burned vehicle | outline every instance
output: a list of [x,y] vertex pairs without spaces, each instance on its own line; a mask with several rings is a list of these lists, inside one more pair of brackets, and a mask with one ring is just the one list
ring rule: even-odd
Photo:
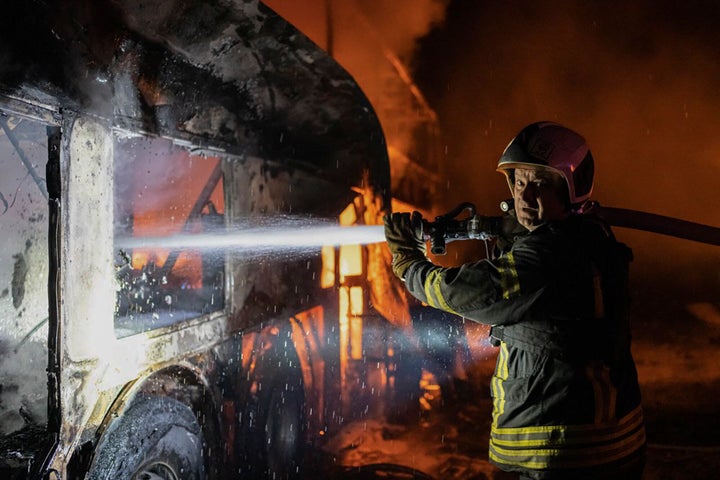
[[256,246],[209,248],[192,243],[164,243],[158,239],[181,237],[207,238],[265,227],[281,220],[294,229],[297,219],[328,219],[344,225],[375,224],[389,208],[389,161],[383,133],[374,111],[353,79],[330,57],[259,1],[17,1],[3,5],[9,23],[0,36],[0,230],[0,472],[3,478],[184,478],[287,478],[299,474],[306,445],[317,442],[360,411],[350,403],[359,378],[386,374],[371,370],[367,357],[386,362],[387,349],[373,353],[367,336],[385,329],[381,310],[392,311],[393,287],[387,284],[385,252],[378,245],[326,245],[301,254],[279,253]]

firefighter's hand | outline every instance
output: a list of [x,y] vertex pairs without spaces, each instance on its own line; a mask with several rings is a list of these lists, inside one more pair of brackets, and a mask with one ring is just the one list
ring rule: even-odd
[[420,213],[416,211],[412,213],[395,213],[389,214],[384,216],[385,235],[388,246],[393,256],[392,267],[394,272],[399,278],[404,279],[404,275],[410,265],[416,261],[425,259],[426,251],[426,245],[423,238],[422,221],[422,217]]

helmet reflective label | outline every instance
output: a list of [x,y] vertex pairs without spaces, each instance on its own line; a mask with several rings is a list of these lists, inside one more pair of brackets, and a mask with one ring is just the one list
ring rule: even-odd
[[529,155],[538,159],[542,160],[547,163],[553,152],[554,148],[555,148],[553,144],[542,140],[543,139],[538,139],[530,145],[529,144],[528,153]]

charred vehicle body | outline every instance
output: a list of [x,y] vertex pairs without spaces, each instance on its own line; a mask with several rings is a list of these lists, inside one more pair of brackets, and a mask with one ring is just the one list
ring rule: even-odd
[[339,219],[346,224],[377,223],[389,206],[389,165],[383,133],[372,108],[354,80],[318,47],[258,1],[32,1],[10,1],[2,7],[9,22],[0,42],[0,227],[3,241],[0,251],[0,473],[3,478],[286,478],[299,472],[305,446],[328,434],[359,411],[347,402],[356,397],[348,371],[367,376],[368,341],[364,344],[362,324],[383,323],[378,290],[389,300],[384,252],[372,246],[324,247],[312,255],[261,255],[252,249],[215,251],[189,246],[153,246],[151,238],[176,234],[209,234],[261,226],[269,218],[300,215]]

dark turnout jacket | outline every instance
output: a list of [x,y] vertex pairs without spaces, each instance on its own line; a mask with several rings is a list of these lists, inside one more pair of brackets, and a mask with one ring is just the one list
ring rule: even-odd
[[432,306],[492,326],[491,335],[500,349],[492,382],[493,416],[489,452],[490,461],[505,470],[525,472],[536,479],[561,472],[614,469],[640,455],[646,442],[636,370],[630,350],[630,333],[626,316],[628,264],[631,258],[630,249],[615,240],[609,228],[596,217],[572,214],[568,219],[544,225],[516,239],[509,250],[491,261],[486,260],[453,268],[441,268],[420,257],[406,270],[405,279],[407,287],[414,296]]

